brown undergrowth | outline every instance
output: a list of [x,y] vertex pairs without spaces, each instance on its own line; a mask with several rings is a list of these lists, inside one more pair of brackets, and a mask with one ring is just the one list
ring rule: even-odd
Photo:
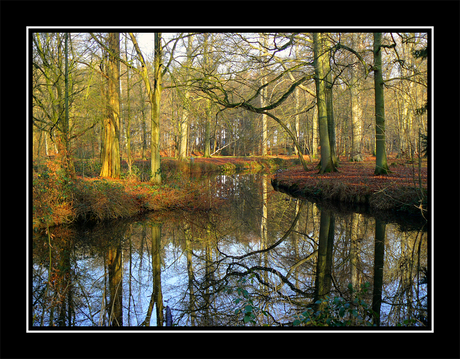
[[[58,163],[49,161],[40,171],[33,170],[32,202],[33,206],[33,228],[43,228],[70,223],[81,220],[88,221],[102,221],[129,217],[148,211],[161,211],[178,209],[193,210],[207,209],[210,205],[207,200],[208,196],[199,181],[191,181],[177,173],[173,175],[169,174],[169,180],[161,185],[153,185],[148,182],[144,182],[133,176],[128,176],[124,179],[114,179],[76,176],[73,180],[66,176],[66,172]],[[214,200],[213,205],[218,204]]]
[[389,159],[391,173],[385,176],[375,176],[373,173],[375,165],[375,157],[368,157],[362,162],[347,162],[342,159],[338,172],[319,174],[317,169],[312,166],[310,171],[305,171],[299,166],[277,173],[272,180],[274,187],[295,195],[310,196],[330,200],[360,204],[366,204],[376,210],[393,210],[424,213],[427,206],[427,169],[426,160],[423,161],[419,177],[418,166],[399,159]]
[[[163,157],[161,169],[163,181],[163,185],[153,185],[148,182],[150,167],[149,161],[138,160],[133,162],[130,175],[125,161],[122,162],[122,179],[102,178],[98,176],[100,169],[95,160],[83,160],[75,162],[76,177],[71,178],[60,160],[49,160],[42,164],[34,163],[32,175],[33,228],[43,228],[70,223],[81,220],[100,221],[130,217],[148,211],[162,211],[178,209],[193,210],[210,209],[209,197],[199,181],[189,179],[210,173],[224,173],[248,170],[272,169],[296,163],[294,159],[247,157],[215,157],[211,158],[195,157],[191,160],[181,161]],[[218,200],[214,200],[212,206],[218,205]]]

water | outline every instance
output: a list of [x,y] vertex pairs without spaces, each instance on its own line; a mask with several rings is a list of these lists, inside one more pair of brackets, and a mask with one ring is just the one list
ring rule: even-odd
[[[184,327],[207,326],[219,327],[244,326],[339,325],[423,326],[430,322],[427,271],[429,266],[426,224],[399,218],[399,223],[393,219],[375,218],[369,214],[338,210],[334,207],[292,198],[272,189],[268,174],[237,175],[205,178],[210,203],[217,204],[212,210],[196,212],[179,211],[163,214],[152,213],[131,220],[53,229],[51,238],[44,234],[35,234],[33,240],[33,276],[30,301],[32,326],[155,326],[166,325],[166,306],[171,312],[174,326]],[[380,314],[378,318],[372,315],[371,309]],[[349,284],[359,292],[349,291]],[[368,288],[359,291],[362,285]]]

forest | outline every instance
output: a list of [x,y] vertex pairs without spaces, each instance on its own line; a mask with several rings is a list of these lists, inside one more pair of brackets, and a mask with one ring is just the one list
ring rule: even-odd
[[156,322],[156,326],[405,326],[428,328],[431,324],[427,227],[429,219],[428,172],[431,150],[430,114],[430,29],[419,32],[71,32],[29,32],[29,93],[32,164],[33,260],[31,326],[148,326]]
[[[257,159],[284,156],[295,157],[305,173],[312,170],[321,174],[347,171],[348,163],[371,162],[373,175],[379,176],[399,172],[389,168],[392,163],[401,169],[408,164],[418,164],[419,189],[426,185],[426,159],[421,160],[428,152],[428,92],[429,32],[399,32],[377,33],[368,32],[276,33],[131,33],[50,33],[30,32],[31,59],[30,64],[31,86],[34,189],[48,176],[63,176],[62,183],[66,186],[79,178],[134,179],[144,184],[161,185],[169,162],[194,164],[194,159],[233,158]],[[415,182],[417,175],[413,169],[411,179]],[[48,184],[40,192],[49,192]],[[56,193],[66,192],[62,187]]]

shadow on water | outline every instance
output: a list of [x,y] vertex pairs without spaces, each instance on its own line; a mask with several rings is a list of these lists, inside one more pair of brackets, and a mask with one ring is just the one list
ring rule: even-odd
[[52,229],[49,234],[35,233],[33,239],[33,275],[31,301],[33,326],[144,326],[214,326],[350,326],[429,326],[428,293],[427,227],[424,223],[376,217],[364,211],[340,210],[332,206],[293,198],[273,190],[268,175],[259,174],[241,175],[235,174],[206,178],[210,202],[218,200],[219,206],[213,210],[196,212],[178,211],[162,214],[152,213],[130,220]]

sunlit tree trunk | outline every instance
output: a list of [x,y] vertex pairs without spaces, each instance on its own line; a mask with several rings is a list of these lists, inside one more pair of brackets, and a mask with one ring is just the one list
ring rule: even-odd
[[351,101],[351,106],[352,128],[352,137],[351,160],[354,161],[363,161],[361,150],[362,129],[361,124],[361,110],[359,102],[359,91],[356,84],[350,87]]
[[313,158],[317,159],[318,147],[318,115],[317,106],[313,109],[312,124],[312,143],[310,153],[310,160]]
[[[130,112],[131,108],[130,103],[130,69],[128,66],[126,69],[126,93],[127,99],[126,97],[127,107],[126,120],[127,124],[126,129],[127,153],[128,171],[131,176],[132,171],[132,167],[131,144],[131,123]],[[127,42],[127,37],[125,37],[125,53],[126,61],[128,61]]]
[[321,155],[321,164],[319,173],[325,173],[337,170],[333,162],[330,147],[330,143],[328,125],[328,121],[326,97],[326,86],[325,82],[326,74],[324,73],[325,63],[328,59],[327,53],[324,53],[323,38],[322,40],[323,34],[319,33],[313,33],[314,45],[314,50],[315,78],[317,99],[318,117],[318,121],[320,137]]
[[328,132],[330,145],[330,149],[331,159],[334,167],[338,167],[338,159],[336,153],[336,138],[335,123],[333,105],[333,92],[332,73],[330,63],[330,54],[329,50],[330,46],[330,41],[324,33],[323,36],[323,43],[326,60],[322,63],[325,66],[323,70],[326,77],[325,85],[325,89],[327,113]]
[[[142,160],[146,160],[147,144],[147,125],[145,113],[146,110],[144,106],[144,102],[142,102],[141,107],[141,129],[142,129],[141,133],[142,153]],[[144,98],[143,87],[141,82],[139,82],[140,96],[141,99]]]
[[[262,114],[262,142],[261,147],[262,145],[261,155],[265,157],[268,153],[268,117],[266,114]],[[267,87],[263,87],[260,92],[261,107],[265,107],[267,103],[268,91]],[[263,67],[261,79],[261,86],[264,86],[267,82],[266,77],[265,68]],[[267,34],[261,33],[261,41],[264,47],[267,47]]]
[[107,70],[108,84],[107,97],[108,95],[107,113],[104,122],[104,145],[102,167],[100,177],[120,178],[120,159],[119,136],[119,116],[120,112],[119,89],[119,55],[120,51],[119,44],[119,33],[108,33],[108,39],[110,52],[108,55]]
[[205,119],[205,140],[204,157],[210,157],[211,152],[210,144],[211,146],[211,108],[212,104],[210,100],[206,98]]
[[154,40],[155,45],[154,50],[155,50],[154,63],[154,70],[153,91],[151,99],[152,104],[151,121],[151,182],[154,184],[161,184],[160,161],[160,108],[161,94],[162,72],[161,66],[162,61],[161,38],[161,33],[155,33]]
[[189,101],[190,95],[188,87],[188,83],[190,75],[191,60],[192,51],[193,37],[189,35],[187,46],[187,52],[186,73],[186,77],[187,85],[185,89],[184,99],[184,103],[182,115],[182,120],[180,126],[179,156],[179,160],[185,159],[187,156],[188,132],[189,124]]
[[[204,157],[210,157],[211,151],[210,153],[211,133],[211,108],[212,104],[210,99],[206,99],[205,110],[205,127],[204,150]],[[209,34],[205,33],[204,36],[203,50],[204,70],[206,79],[211,73],[211,60],[209,54],[210,45],[208,41]]]
[[[350,157],[351,161],[363,161],[361,150],[362,133],[361,120],[361,110],[359,92],[359,88],[357,74],[356,70],[352,69],[351,74],[350,92],[351,108],[352,142],[351,155]],[[354,47],[357,42],[357,34],[352,34],[352,47]]]
[[383,175],[388,174],[389,169],[387,163],[385,144],[385,117],[384,94],[384,89],[383,87],[384,83],[382,73],[382,60],[381,51],[382,33],[374,33],[374,46],[373,50],[374,54],[374,75],[375,97],[375,107],[376,129],[376,165],[374,173],[376,175]]
[[147,64],[143,56],[136,39],[133,33],[129,33],[142,67],[139,71],[139,73],[144,82],[151,107],[151,167],[150,180],[152,184],[161,184],[160,161],[160,106],[161,96],[162,74],[162,60],[161,37],[161,33],[154,33],[154,57],[153,82],[151,82],[148,69]]
[[[295,114],[296,112],[294,123],[294,135],[296,136],[297,140],[299,139],[300,119],[300,113],[299,115],[300,107],[300,98],[301,92],[299,87],[296,87],[295,92]],[[299,48],[298,43],[295,47],[295,52],[296,58],[300,58],[299,52]],[[294,146],[294,152],[297,157],[298,154],[298,150],[296,146]]]
[[186,89],[185,98],[185,103],[182,114],[182,119],[180,125],[180,131],[179,154],[179,159],[181,160],[186,158],[187,156],[188,132],[189,120],[189,113],[188,108],[189,100],[190,96],[188,91]]
[[[298,113],[300,110],[300,89],[297,87],[295,91],[295,110],[296,114],[294,122],[294,135],[295,135],[298,140],[299,138],[300,118],[300,116]],[[298,154],[298,150],[296,146],[294,146],[294,152],[297,157]]]
[[65,169],[67,173],[71,178],[75,178],[75,171],[71,155],[70,130],[69,107],[69,67],[68,63],[69,59],[69,40],[70,34],[65,32],[65,99],[64,103],[65,107],[65,116],[63,130],[63,136],[65,144]]

